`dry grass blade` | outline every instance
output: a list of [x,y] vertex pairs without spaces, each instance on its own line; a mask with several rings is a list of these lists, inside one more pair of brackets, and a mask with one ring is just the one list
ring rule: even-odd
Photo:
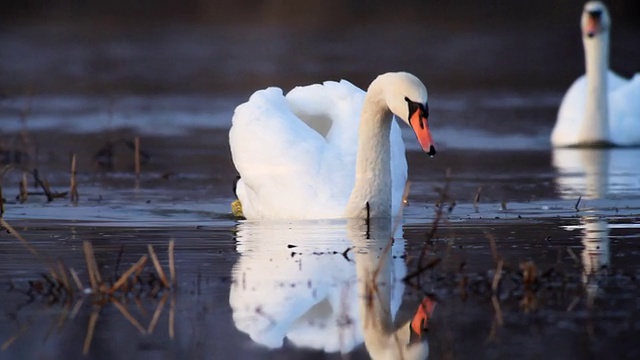
[[71,312],[69,316],[70,319],[74,319],[82,306],[84,302],[85,297],[82,297],[75,305]]
[[152,245],[148,244],[148,250],[155,268],[158,275],[163,284],[166,288],[170,288],[170,285],[163,270],[155,252]]
[[83,292],[84,290],[84,288],[82,284],[76,271],[72,268],[69,269],[69,270],[74,281],[79,291]]
[[0,218],[0,226],[5,228],[6,230],[23,244],[28,251],[40,259],[43,263],[47,264],[48,269],[52,276],[53,277],[58,279],[60,278],[57,274],[53,265],[53,261],[49,260],[39,253],[38,253],[36,249],[27,242],[16,230],[1,217]]
[[90,349],[90,347],[93,337],[96,324],[99,316],[98,312],[94,310],[91,315],[89,321],[87,332],[85,339],[85,341],[83,347],[83,355],[87,355]]
[[67,274],[66,267],[65,267],[63,262],[59,259],[57,262],[59,271],[60,273],[60,280],[61,280],[64,287],[68,294],[71,295],[73,294],[73,290],[71,286],[69,278]]
[[112,299],[111,303],[115,306],[130,323],[139,330],[141,334],[146,334],[146,330],[129,312],[118,300],[114,299]]
[[175,335],[175,330],[174,332],[175,326],[174,327],[175,321],[175,312],[176,302],[175,295],[172,294],[171,297],[170,307],[169,318],[169,335],[171,339],[174,339]]
[[76,177],[76,154],[74,153],[72,154],[71,165],[71,170],[70,191],[70,198],[71,202],[76,202],[79,200],[79,196],[77,188]]
[[54,197],[52,193],[48,184],[40,179],[38,170],[34,169],[32,174],[37,185],[39,185],[43,190],[47,198],[47,201],[50,202],[54,200]]
[[499,326],[503,326],[503,317],[501,309],[500,304],[496,296],[494,296],[496,295],[492,296],[492,303],[494,307],[495,312],[495,316],[497,323]]
[[493,294],[496,294],[498,289],[499,284],[502,276],[503,260],[499,260],[497,266],[494,276],[492,284],[492,290]]
[[568,307],[566,311],[569,312],[571,312],[579,302],[580,301],[580,297],[579,296],[575,296],[573,300]]
[[102,282],[97,265],[92,245],[89,241],[83,241],[83,246],[87,268],[89,274],[89,278],[93,291],[96,292],[99,290],[99,284]]
[[169,267],[171,286],[175,286],[177,281],[176,277],[175,262],[174,250],[175,244],[175,240],[171,239],[169,243],[168,251],[169,261]]
[[152,334],[158,321],[164,307],[168,298],[169,294],[170,293],[166,292],[165,293],[162,297],[154,313],[151,321],[147,329],[147,334]]
[[0,346],[0,350],[4,351],[10,347],[19,337],[25,333],[28,328],[27,326],[22,325],[18,332],[14,335],[9,338],[4,342],[3,342],[1,348]]
[[482,186],[479,186],[474,197],[474,202],[473,204],[474,210],[477,214],[478,210],[478,204],[480,200],[480,196],[482,191]]
[[497,249],[496,241],[494,236],[486,231],[485,230],[485,235],[489,240],[493,258],[494,262],[494,265],[497,265],[500,259]]
[[38,257],[42,259],[42,255],[39,254],[36,249],[27,242],[17,231],[2,218],[0,216],[0,225],[6,229],[12,235],[22,243],[29,252]]
[[121,286],[125,284],[129,277],[135,272],[144,267],[148,259],[147,255],[143,255],[139,260],[126,271],[121,275],[117,282],[113,285],[109,291],[111,294],[118,290]]
[[135,156],[134,154],[135,160],[135,170],[136,178],[139,178],[140,174],[140,139],[137,135],[135,138]]
[[22,203],[26,202],[28,199],[28,187],[27,176],[27,172],[23,172],[22,177],[22,178],[19,184],[20,186],[19,198],[19,202]]
[[580,261],[578,257],[572,249],[573,248],[567,247],[567,251],[574,261],[578,264],[580,263]]
[[2,186],[0,183],[0,217],[1,219],[4,214],[4,200],[2,190]]

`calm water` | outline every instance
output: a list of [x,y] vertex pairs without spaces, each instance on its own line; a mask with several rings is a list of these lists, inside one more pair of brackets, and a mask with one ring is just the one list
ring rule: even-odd
[[[312,358],[401,358],[485,358],[633,358],[639,356],[640,310],[637,300],[640,271],[640,149],[586,150],[551,150],[548,138],[563,91],[582,70],[579,44],[573,22],[533,33],[519,26],[475,31],[421,27],[353,27],[342,32],[308,31],[288,37],[286,29],[183,27],[131,34],[82,36],[61,27],[46,31],[36,26],[2,31],[2,67],[9,76],[0,110],[2,161],[14,159],[16,150],[30,154],[29,168],[35,166],[56,192],[69,189],[69,153],[77,153],[80,202],[72,204],[65,198],[48,203],[42,195],[31,195],[25,203],[15,201],[22,173],[15,164],[2,178],[6,220],[37,249],[75,269],[88,284],[81,241],[92,241],[103,277],[112,278],[139,259],[152,243],[166,269],[168,241],[175,239],[178,290],[173,294],[174,338],[169,337],[171,300],[166,301],[153,334],[142,334],[112,305],[101,307],[88,358],[104,359],[171,358],[303,359]],[[257,87],[273,83],[284,87],[343,76],[364,87],[377,72],[404,68],[420,74],[430,88],[431,125],[440,152],[433,160],[421,153],[405,128],[412,187],[401,224],[372,224],[370,229],[345,221],[252,223],[234,220],[229,213],[235,171],[228,155],[227,133],[233,108]],[[3,286],[0,358],[80,359],[92,309],[87,300],[73,312],[78,300],[68,304],[22,294],[46,269],[9,234],[1,233],[0,280]],[[639,62],[632,45],[638,30],[623,27],[613,49],[625,59],[612,61],[630,73]],[[426,334],[407,343],[408,324],[426,295],[436,303]],[[134,318],[146,328],[163,297],[142,296],[139,306],[132,296],[124,302]],[[436,237],[424,243],[434,220],[441,189],[448,182],[448,204],[456,202],[440,224]],[[127,144],[138,134],[147,157],[138,180],[134,174],[133,152]],[[423,248],[427,261],[442,260],[416,282],[406,283],[402,279],[414,271]],[[505,272],[495,300],[490,296],[495,266],[491,237]],[[539,270],[536,286],[526,288],[517,269],[528,260]],[[96,167],[94,154],[112,142],[112,170]],[[499,54],[514,46],[520,49],[515,60]],[[380,268],[374,295],[368,286],[375,270]],[[18,90],[25,83],[33,87],[31,97]],[[25,122],[19,119],[23,109],[28,109]],[[372,46],[383,42],[385,50]]]

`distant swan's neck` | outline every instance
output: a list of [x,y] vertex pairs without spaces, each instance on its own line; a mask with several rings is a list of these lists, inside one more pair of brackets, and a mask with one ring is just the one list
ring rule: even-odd
[[609,141],[608,104],[608,90],[607,77],[609,66],[609,39],[608,34],[604,34],[594,39],[583,39],[585,52],[587,88],[585,110],[585,117],[581,127],[579,136],[582,143],[605,143]]
[[369,88],[365,97],[359,126],[358,147],[356,162],[355,185],[346,208],[346,217],[354,218],[379,217],[391,217],[391,203],[392,199],[390,155],[390,136],[392,115],[384,99],[381,84],[374,81]]

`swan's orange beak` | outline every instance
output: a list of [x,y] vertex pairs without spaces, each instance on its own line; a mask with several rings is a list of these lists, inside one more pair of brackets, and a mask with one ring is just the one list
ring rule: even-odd
[[434,144],[431,133],[429,129],[428,123],[428,119],[423,113],[421,109],[417,109],[410,117],[410,125],[415,133],[418,140],[423,150],[431,156],[435,156],[436,152]]
[[586,18],[584,29],[584,34],[590,38],[594,37],[596,35],[601,32],[601,21],[600,23],[601,11],[595,11],[593,12],[589,12]]
[[433,312],[436,305],[436,302],[429,298],[425,297],[419,306],[411,322],[411,329],[417,336],[422,336],[424,330],[428,330],[428,325],[429,319],[432,315]]

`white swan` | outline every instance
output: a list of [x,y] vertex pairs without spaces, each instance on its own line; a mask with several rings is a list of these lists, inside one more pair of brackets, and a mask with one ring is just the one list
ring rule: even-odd
[[609,70],[609,34],[611,22],[606,6],[599,1],[590,1],[585,4],[581,20],[581,24],[586,63],[586,74],[576,80],[565,95],[560,107],[556,124],[551,135],[551,142],[554,147],[575,146],[623,146],[640,145],[640,73],[636,73],[630,81]]
[[295,88],[285,96],[279,88],[269,88],[255,92],[249,100],[236,108],[229,135],[230,147],[234,164],[241,177],[236,186],[236,193],[242,205],[242,211],[247,219],[317,219],[340,218],[388,217],[398,212],[407,176],[407,167],[404,145],[398,125],[393,119],[393,114],[411,126],[424,150],[434,155],[435,149],[427,121],[428,111],[426,88],[413,74],[399,72],[380,75],[371,83],[366,94],[348,81],[332,82]]

